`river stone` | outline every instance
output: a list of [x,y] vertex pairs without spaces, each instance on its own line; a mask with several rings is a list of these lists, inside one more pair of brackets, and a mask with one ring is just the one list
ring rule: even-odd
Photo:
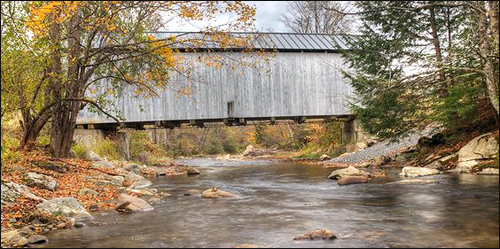
[[329,156],[330,155],[324,154],[320,156],[319,160],[323,161],[331,159],[331,157]]
[[362,170],[360,170],[352,166],[349,166],[348,168],[336,170],[332,172],[329,176],[329,179],[334,179],[332,180],[343,178],[341,177],[350,176],[364,176],[369,177],[370,175],[369,173]]
[[133,197],[129,195],[125,194],[121,194],[119,198],[119,199],[122,203],[116,207],[116,210],[120,212],[129,212],[146,211],[150,211],[154,209],[149,203],[144,200],[140,198]]
[[23,238],[20,233],[16,230],[12,230],[14,231],[6,232],[2,232],[1,234],[1,238],[2,248],[4,244],[7,245],[12,245],[16,244],[17,245],[20,240],[23,239]]
[[390,185],[395,184],[400,184],[404,185],[409,184],[426,184],[439,183],[439,181],[438,180],[430,179],[404,179],[406,180],[402,180],[394,182],[387,183],[385,183]]
[[150,198],[147,202],[151,205],[155,205],[159,204],[163,202],[163,201],[159,198],[152,197],[154,198]]
[[355,167],[359,168],[367,168],[372,166],[372,163],[368,162],[367,162],[360,164]]
[[146,188],[152,185],[152,182],[149,180],[145,179],[141,179],[133,183],[128,187],[131,189],[139,189]]
[[187,175],[196,175],[200,174],[200,171],[198,169],[191,167],[189,167],[186,172],[187,172]]
[[80,192],[79,190],[78,194],[84,196],[82,195],[86,195],[88,194],[94,196],[98,195],[99,193],[97,191],[87,188],[83,187],[85,188],[80,189]]
[[480,172],[477,174],[484,175],[499,175],[499,169],[497,168],[486,168],[484,169]]
[[96,169],[114,169],[115,167],[111,162],[104,160],[100,160],[102,161],[97,161],[92,163],[91,168]]
[[330,230],[326,229],[319,229],[311,231],[310,231],[302,235],[300,235],[296,236],[293,240],[297,241],[300,240],[332,240],[337,238]]
[[80,203],[76,199],[72,198],[54,198],[56,199],[47,200],[37,205],[38,210],[42,212],[46,212],[55,215],[63,215],[68,217],[72,217],[78,215],[87,217],[88,219],[92,219],[92,217]]
[[27,186],[13,182],[9,182],[5,183],[1,182],[1,204],[3,205],[7,205],[15,203],[17,198],[19,198],[23,195],[27,198],[33,199],[36,200],[43,200],[43,199],[35,195],[30,192]]
[[197,195],[201,194],[201,191],[196,189],[190,189],[192,190],[188,190],[182,195],[186,196],[190,196]]
[[104,159],[94,152],[90,150],[87,150],[85,153],[85,159],[89,161],[103,161]]
[[422,176],[435,175],[440,173],[439,170],[420,167],[415,167],[407,166],[402,169],[402,173],[400,175],[404,177],[417,177]]
[[141,166],[140,166],[136,164],[128,164],[124,166],[124,169],[128,171],[132,172],[138,175],[142,175],[142,171]]
[[49,176],[30,172],[31,173],[27,173],[26,177],[24,178],[24,182],[25,180],[27,186],[40,188],[41,189],[46,189],[52,191],[56,191],[58,187],[58,185],[57,181],[53,178]]
[[369,180],[369,178],[365,176],[347,176],[345,177],[341,177],[341,178],[338,182],[339,185],[344,185],[362,183],[367,183]]
[[211,198],[228,197],[234,197],[235,195],[231,193],[225,191],[219,190],[215,188],[210,188],[212,189],[208,189],[202,192],[202,194],[201,194],[203,198]]
[[46,236],[40,235],[30,235],[32,236],[28,237],[28,243],[31,244],[39,244],[46,243],[48,242],[48,238]]
[[457,168],[454,170],[461,173],[470,173],[475,166],[478,165],[481,160],[485,160],[495,158],[498,153],[498,141],[492,133],[487,133],[477,137],[472,140],[466,145],[459,150],[458,155],[458,163]]

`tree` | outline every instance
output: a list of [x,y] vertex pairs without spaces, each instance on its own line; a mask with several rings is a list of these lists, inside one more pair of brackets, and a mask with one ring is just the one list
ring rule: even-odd
[[352,104],[353,110],[360,120],[363,127],[369,132],[385,138],[397,138],[405,135],[416,128],[437,120],[449,128],[471,122],[481,115],[481,106],[488,101],[498,114],[498,55],[498,44],[495,40],[495,31],[498,35],[498,26],[495,27],[495,7],[498,14],[498,5],[486,8],[484,1],[475,3],[456,1],[437,2],[431,1],[365,2],[356,2],[358,12],[345,14],[358,16],[362,24],[360,29],[361,35],[348,38],[352,50],[345,53],[345,58],[353,70],[344,73],[351,82],[358,97]]
[[349,32],[353,21],[347,16],[342,13],[342,12],[347,10],[349,4],[332,1],[289,1],[287,4],[287,13],[281,16],[281,20],[285,26],[294,32],[301,33],[325,33],[332,34]]
[[[113,1],[71,2],[54,1],[50,2],[32,2],[24,3],[23,8],[28,14],[20,20],[6,12],[7,16],[13,20],[10,24],[14,25],[21,21],[26,28],[32,41],[43,44],[36,49],[46,51],[43,80],[46,91],[45,102],[35,116],[36,123],[45,123],[51,118],[51,148],[55,157],[68,157],[78,112],[88,104],[119,122],[120,120],[105,110],[106,96],[115,95],[125,86],[132,86],[136,88],[136,94],[143,96],[155,96],[157,89],[163,89],[168,85],[169,73],[173,71],[182,72],[185,68],[180,51],[174,48],[176,44],[188,44],[195,49],[205,43],[203,39],[183,39],[177,36],[158,38],[151,33],[157,31],[165,24],[164,20],[179,19],[190,21],[210,20],[220,13],[231,13],[234,17],[229,23],[220,27],[207,27],[206,32],[210,32],[211,40],[221,47],[244,44],[244,39],[232,37],[223,31],[251,29],[253,25],[255,8],[241,2],[181,1],[156,2],[130,1]],[[38,133],[32,129],[25,134],[22,146],[37,136],[28,133]],[[224,57],[214,56],[212,60],[224,60]],[[2,15],[5,13],[2,5]]]

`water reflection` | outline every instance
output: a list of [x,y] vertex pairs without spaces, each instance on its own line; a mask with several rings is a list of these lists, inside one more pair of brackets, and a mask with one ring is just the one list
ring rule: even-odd
[[[47,235],[52,242],[43,246],[52,247],[231,247],[241,244],[256,244],[268,247],[483,247],[498,247],[499,227],[498,176],[439,175],[440,184],[422,185],[404,185],[365,184],[341,186],[326,178],[332,170],[314,166],[265,162],[222,162],[198,159],[183,162],[188,164],[201,165],[202,174],[194,177],[177,177],[152,179],[156,188],[173,194],[164,203],[156,206],[154,211],[145,213],[96,215],[96,221],[107,222],[108,226],[57,231]],[[236,193],[239,197],[231,199],[212,200],[181,196],[185,190],[195,188],[202,190],[214,186]],[[329,242],[320,241],[295,243],[291,240],[295,235],[317,228],[329,228],[340,238]],[[389,181],[397,180],[397,172],[389,172]]]

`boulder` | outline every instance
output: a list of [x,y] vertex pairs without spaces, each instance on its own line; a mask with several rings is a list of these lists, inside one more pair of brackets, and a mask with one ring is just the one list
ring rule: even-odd
[[187,172],[186,170],[188,176],[189,175],[196,175],[200,174],[200,171],[197,169],[192,167],[188,167]]
[[326,229],[319,229],[311,231],[310,231],[302,235],[300,235],[296,236],[293,240],[297,241],[304,240],[332,240],[337,238],[330,230]]
[[97,179],[96,184],[101,186],[104,185],[112,185],[120,187],[123,186],[124,178],[123,176],[114,176],[103,173],[100,173],[96,175],[89,177],[92,179]]
[[83,188],[77,193],[80,195],[88,195],[97,196],[99,193],[97,191],[87,188]]
[[151,205],[155,205],[159,204],[163,202],[163,201],[159,198],[152,197],[154,198],[150,198],[147,202]]
[[85,152],[85,159],[89,161],[102,161],[105,160],[94,152],[90,150],[89,150]]
[[454,162],[456,162],[458,159],[458,154],[456,153],[454,154],[443,157],[438,160],[442,165],[447,166]]
[[225,191],[219,190],[218,189],[214,187],[215,188],[208,189],[202,192],[202,194],[201,194],[203,198],[212,198],[229,197],[234,197],[235,195],[231,193]]
[[19,244],[23,244],[26,245],[25,241],[22,240],[25,239],[17,230],[12,230],[14,231],[6,232],[2,232],[1,235],[1,240],[2,248],[4,245],[15,246],[19,246]]
[[331,158],[329,155],[325,154],[324,154],[320,156],[319,160],[323,161],[328,160],[332,159]]
[[129,195],[123,194],[121,194],[119,198],[121,202],[121,204],[116,207],[116,210],[120,212],[129,212],[146,211],[150,211],[154,209],[149,203],[144,200],[140,198],[133,197]]
[[80,203],[76,199],[72,198],[54,198],[56,199],[47,200],[37,205],[38,210],[42,212],[46,212],[50,214],[57,215],[63,215],[69,217],[77,216],[77,215],[86,217],[89,219],[93,219],[92,217]]
[[406,177],[417,177],[422,176],[435,175],[440,173],[439,170],[435,169],[426,168],[420,167],[415,167],[407,166],[402,169],[402,173],[400,173],[401,176]]
[[190,196],[197,195],[201,194],[201,191],[196,189],[193,189],[185,191],[183,195],[186,196]]
[[103,160],[99,161],[96,161],[92,163],[91,168],[96,169],[114,169],[115,167],[111,162]]
[[132,172],[138,175],[142,175],[142,167],[136,164],[128,164],[123,167],[123,168],[128,171]]
[[27,186],[11,182],[3,183],[2,181],[1,186],[1,204],[3,205],[7,205],[15,203],[17,198],[19,198],[22,196],[32,199],[37,200],[43,200],[43,199],[35,195],[30,192]]
[[352,166],[349,166],[348,168],[336,170],[332,172],[329,176],[329,178],[335,180],[335,179],[339,179],[346,176],[363,176],[370,177],[370,175],[368,172],[361,170],[358,169]]
[[24,180],[27,186],[40,188],[43,189],[47,189],[51,191],[56,191],[58,187],[58,185],[57,181],[53,178],[49,176],[30,172],[29,174],[28,172]]
[[369,178],[365,176],[347,176],[345,177],[341,177],[339,181],[338,182],[339,185],[344,185],[362,183],[367,183],[369,180]]
[[141,179],[133,183],[128,187],[131,189],[140,189],[148,187],[152,185],[152,182],[149,180],[145,179]]
[[243,156],[250,156],[252,153],[253,151],[254,153],[255,149],[250,143],[246,148],[244,152],[243,151]]
[[499,169],[497,168],[486,168],[484,169],[480,172],[477,174],[482,175],[499,175]]
[[393,184],[399,184],[403,185],[412,184],[426,184],[439,183],[439,181],[438,180],[430,179],[404,179],[406,180],[402,180],[394,182],[386,183],[390,185]]
[[486,160],[491,159],[496,157],[498,153],[498,141],[492,133],[487,133],[477,137],[472,140],[466,145],[459,150],[458,155],[458,163],[456,171],[463,173],[470,173],[475,166],[478,165],[481,160]]
[[32,236],[28,237],[28,243],[31,244],[39,244],[46,243],[48,242],[48,238],[46,236],[40,235],[30,235]]

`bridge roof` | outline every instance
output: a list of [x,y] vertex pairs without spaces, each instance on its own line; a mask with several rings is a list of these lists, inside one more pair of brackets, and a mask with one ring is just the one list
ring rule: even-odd
[[[307,51],[323,51],[336,52],[336,51],[348,49],[347,40],[348,39],[347,35],[329,34],[303,33],[247,32],[233,32],[225,34],[237,38],[248,38],[252,47],[256,49],[271,50],[294,52]],[[174,36],[183,41],[175,47],[180,49],[184,49],[195,46],[189,42],[199,41],[203,41],[203,45],[198,47],[201,49],[220,49],[220,45],[213,38],[211,33],[193,32],[155,32],[156,37],[159,39],[164,39]],[[241,49],[245,47],[231,46],[225,49]]]

